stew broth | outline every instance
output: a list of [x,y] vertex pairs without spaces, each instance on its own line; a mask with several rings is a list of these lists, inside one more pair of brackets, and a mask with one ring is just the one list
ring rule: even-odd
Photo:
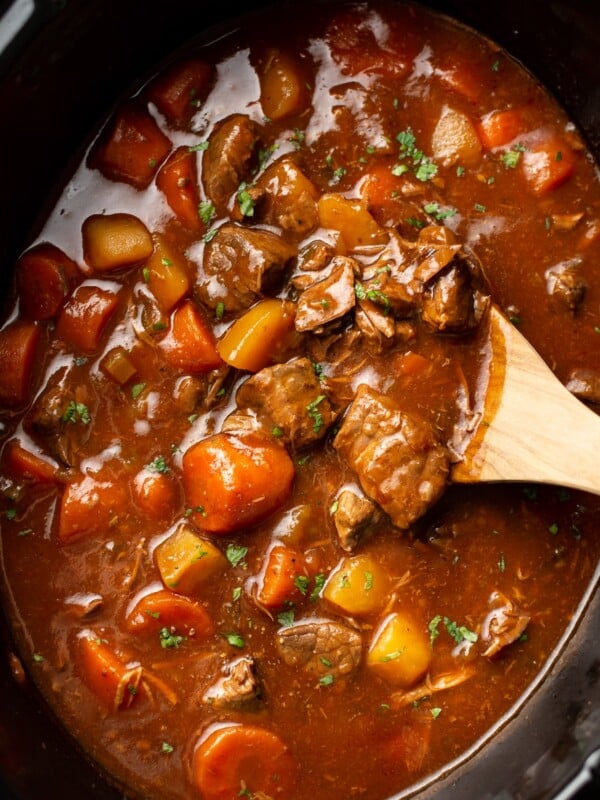
[[415,6],[375,4],[317,7],[293,28],[272,11],[211,44],[191,48],[119,105],[66,188],[40,235],[16,266],[16,301],[0,334],[0,397],[2,401],[2,556],[5,601],[25,664],[47,699],[82,746],[134,795],[162,798],[388,798],[461,755],[510,709],[539,673],[568,625],[598,562],[599,499],[556,487],[447,485],[456,445],[477,418],[478,371],[486,354],[486,312],[491,299],[502,308],[569,387],[592,405],[600,402],[600,192],[596,167],[573,125],[542,88],[508,55],[470,30]]

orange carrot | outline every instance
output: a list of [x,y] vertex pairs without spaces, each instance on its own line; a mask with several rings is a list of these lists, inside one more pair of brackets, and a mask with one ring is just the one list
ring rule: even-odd
[[529,186],[535,195],[544,194],[557,188],[569,179],[575,170],[575,156],[572,150],[564,141],[557,137],[551,136],[540,142],[537,146],[533,146],[524,152],[522,160],[524,173]]
[[482,144],[486,149],[492,149],[506,145],[525,132],[525,123],[521,111],[513,109],[502,111],[495,111],[483,117],[477,126],[477,130]]
[[156,179],[157,186],[164,194],[168,204],[184,226],[192,231],[198,231],[203,227],[199,214],[200,197],[197,178],[197,155],[187,147],[180,147],[171,155],[161,168]]
[[8,442],[4,454],[4,461],[11,474],[21,479],[30,480],[40,483],[53,483],[56,479],[57,464],[44,459],[25,448],[15,439]]
[[393,175],[389,165],[380,165],[370,170],[361,184],[361,195],[367,203],[368,211],[374,214],[379,221],[381,216],[394,219],[398,213],[398,198],[403,179]]
[[141,509],[154,519],[165,519],[170,517],[175,508],[177,501],[177,489],[172,477],[166,474],[152,472],[145,468],[136,475],[134,482],[134,487],[137,502]]
[[140,692],[141,667],[129,667],[120,660],[106,642],[99,637],[95,637],[91,631],[87,631],[79,640],[80,654],[80,664],[86,684],[109,709],[118,710],[130,707]]
[[265,729],[248,725],[229,725],[214,731],[205,739],[198,744],[193,755],[192,768],[192,782],[204,800],[230,800],[242,795],[286,798],[290,796],[294,787],[295,763],[287,747],[277,735]]
[[45,320],[53,318],[59,311],[66,297],[72,289],[78,272],[78,265],[52,244],[44,243],[34,247],[21,256],[17,265],[17,280],[21,314],[26,317],[35,320]]
[[69,299],[63,308],[59,316],[56,329],[57,336],[65,341],[76,349],[85,352],[92,352],[97,349],[103,332],[113,314],[116,310],[119,302],[117,294],[94,286],[86,285],[81,285]]
[[89,165],[99,170],[108,178],[129,183],[140,189],[146,187],[152,180],[156,171],[171,149],[171,142],[162,132],[148,111],[134,101],[122,105],[115,117],[106,128],[90,154]]
[[257,597],[258,602],[262,605],[273,609],[281,607],[288,601],[296,602],[302,598],[301,583],[296,579],[301,578],[308,578],[309,574],[304,557],[300,552],[284,545],[276,545],[270,550]]
[[40,331],[34,322],[17,321],[0,331],[0,402],[9,406],[20,405],[26,401],[30,385]]
[[289,493],[294,474],[293,463],[285,450],[276,440],[256,433],[220,433],[204,439],[190,447],[183,456],[183,480],[186,502],[194,511],[192,517],[199,528],[212,532],[224,533],[248,526],[263,519],[282,504]]
[[216,342],[211,329],[203,319],[197,307],[191,300],[187,300],[173,312],[171,320],[171,330],[160,343],[161,350],[163,349],[166,361],[174,367],[183,371],[193,373],[202,373],[207,372],[221,365],[222,361],[216,349]]
[[125,628],[130,633],[140,634],[155,631],[173,626],[179,634],[189,635],[192,630],[196,638],[205,638],[211,635],[214,629],[211,619],[205,609],[197,602],[167,590],[159,590],[141,598],[128,613],[125,620]]
[[58,523],[58,537],[61,544],[67,544],[85,535],[98,534],[108,534],[111,525],[115,519],[127,509],[127,497],[125,489],[122,484],[98,480],[87,475],[65,487],[60,507]]
[[197,108],[208,92],[213,74],[213,67],[198,59],[188,59],[175,64],[164,72],[150,85],[148,93],[149,98],[173,126],[184,127],[190,120]]

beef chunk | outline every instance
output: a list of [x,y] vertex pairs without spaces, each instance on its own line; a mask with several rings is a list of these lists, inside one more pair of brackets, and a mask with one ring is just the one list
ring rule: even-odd
[[261,197],[258,214],[260,221],[277,226],[301,238],[318,225],[317,200],[319,195],[312,183],[291,159],[283,158],[268,167],[256,182],[255,186]]
[[88,438],[90,417],[88,408],[89,400],[87,391],[82,387],[77,387],[73,393],[60,383],[51,386],[42,393],[36,401],[32,409],[30,420],[33,431],[43,439],[45,447],[52,456],[65,466],[70,467],[76,464],[78,452],[83,442]]
[[334,521],[340,546],[347,552],[353,551],[356,547],[369,524],[377,520],[379,514],[374,503],[361,494],[351,490],[347,489],[341,492],[337,498],[337,508],[334,515]]
[[397,527],[406,529],[432,506],[444,491],[449,470],[449,454],[445,446],[439,443],[431,425],[419,417],[403,412],[389,399],[363,384],[359,388],[355,398],[334,441],[334,446],[344,456],[355,471],[366,494],[383,508]]
[[305,246],[300,252],[298,259],[298,265],[301,270],[311,272],[316,272],[324,269],[334,256],[334,251],[331,245],[319,240],[316,240]]
[[357,326],[367,341],[379,351],[384,347],[393,343],[396,331],[396,327],[395,320],[374,303],[369,300],[361,300],[356,311],[355,318]]
[[457,258],[426,288],[421,300],[421,312],[423,320],[437,330],[457,333],[465,331],[476,326],[479,322],[487,305],[487,300],[478,292],[474,291],[469,271],[464,262]]
[[589,403],[600,404],[600,372],[586,368],[577,368],[572,371],[566,386],[569,391],[581,400]]
[[202,698],[203,702],[209,704],[214,708],[228,710],[236,709],[254,704],[260,698],[260,688],[256,677],[254,659],[246,656],[235,660],[225,665],[225,675],[219,679],[207,689]]
[[236,114],[224,120],[213,132],[209,138],[207,151],[203,154],[202,171],[202,179],[205,192],[215,206],[219,214],[225,213],[231,196],[247,175],[255,146],[258,140],[257,128],[254,122],[244,115]]
[[342,256],[336,256],[331,263],[331,270],[328,276],[322,280],[312,283],[301,295],[298,301],[295,323],[297,331],[313,331],[317,332],[326,324],[340,318],[354,307],[356,299],[354,287],[354,273],[357,266],[353,259]]
[[350,674],[357,668],[360,662],[362,650],[362,640],[359,632],[342,623],[325,620],[308,620],[299,622],[289,627],[280,629],[277,634],[277,646],[281,657],[288,666],[300,667],[309,672],[319,675],[331,674],[334,678]]
[[587,286],[580,273],[578,260],[573,259],[556,265],[547,270],[545,274],[546,280],[547,293],[556,304],[570,311],[575,312],[582,302],[584,298]]
[[490,658],[496,655],[500,650],[516,641],[523,633],[530,621],[529,615],[522,613],[510,599],[497,590],[491,595],[490,602],[493,607],[483,623],[481,634],[482,641],[488,645],[483,655]]
[[324,393],[310,361],[306,358],[297,358],[288,362],[263,369],[247,380],[239,389],[236,396],[236,402],[240,413],[246,417],[254,415],[260,424],[270,433],[276,428],[281,434],[282,439],[296,448],[308,445],[322,438],[335,419],[335,414],[327,397]]
[[212,241],[206,246],[203,263],[203,275],[200,276],[197,288],[202,302],[214,309],[218,303],[223,303],[226,311],[240,310],[250,306],[263,291],[267,291],[275,285],[287,263],[295,254],[295,248],[280,237],[268,231],[231,224],[224,224]]

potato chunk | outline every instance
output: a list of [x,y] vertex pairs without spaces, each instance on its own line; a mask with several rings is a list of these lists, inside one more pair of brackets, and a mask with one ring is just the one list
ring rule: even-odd
[[410,616],[403,612],[396,612],[386,617],[374,635],[367,656],[368,667],[391,684],[405,688],[409,688],[416,684],[426,673],[431,660],[431,649],[425,632],[418,627]]
[[346,613],[353,616],[367,615],[381,610],[387,601],[391,582],[388,574],[370,555],[359,555],[359,556],[343,558],[330,574],[323,590],[323,597]]
[[467,115],[446,107],[437,123],[432,136],[432,144],[433,158],[448,166],[459,162],[468,166],[473,166],[477,164],[480,158],[482,149],[481,144],[476,128]]
[[95,271],[105,272],[123,268],[147,259],[153,253],[153,243],[150,233],[142,221],[130,214],[118,213],[109,215],[92,215],[84,221],[82,229],[84,256],[86,261]]
[[215,545],[196,534],[188,524],[181,524],[177,530],[157,547],[154,556],[162,580],[166,587],[173,589],[182,594],[189,595],[195,595],[205,582],[210,578],[227,567],[227,559]]

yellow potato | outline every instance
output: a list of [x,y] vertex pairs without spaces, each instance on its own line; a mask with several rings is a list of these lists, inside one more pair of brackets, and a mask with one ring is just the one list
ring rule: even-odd
[[475,127],[467,115],[446,107],[437,123],[432,136],[432,150],[434,159],[447,166],[457,163],[467,166],[471,166],[477,164],[481,155],[482,149],[481,143]]
[[102,272],[118,269],[143,261],[153,253],[153,243],[150,233],[142,221],[130,214],[118,213],[110,215],[92,215],[85,220],[82,227],[83,247],[85,260],[95,271]]
[[367,656],[367,665],[375,673],[393,685],[408,688],[414,686],[427,672],[431,657],[431,649],[427,635],[406,612],[396,612],[386,617],[374,634]]
[[214,575],[226,569],[228,562],[223,553],[211,542],[202,538],[188,525],[184,523],[178,527],[176,531],[156,548],[154,556],[161,578],[166,587],[186,595],[196,595],[206,581]]
[[319,219],[322,227],[339,231],[345,246],[349,252],[361,246],[385,243],[388,239],[388,233],[376,222],[367,209],[366,202],[346,199],[341,194],[329,193],[321,196],[318,202]]
[[191,280],[187,265],[182,256],[170,247],[162,235],[154,234],[154,251],[147,262],[144,272],[144,277],[161,310],[165,313],[169,313],[183,297],[189,293],[191,286]]
[[381,610],[388,600],[391,583],[388,573],[370,556],[365,555],[343,558],[330,574],[323,590],[323,597],[347,614],[354,616],[367,615]]
[[273,354],[282,337],[292,329],[294,324],[294,315],[289,303],[276,299],[266,299],[256,304],[234,322],[217,344],[217,350],[223,361],[239,369],[256,372],[271,363]]
[[259,75],[261,90],[261,103],[264,115],[271,120],[278,120],[290,115],[299,113],[308,105],[308,94],[305,84],[305,78],[295,60],[287,54],[277,50],[271,50],[268,54],[265,64]]

